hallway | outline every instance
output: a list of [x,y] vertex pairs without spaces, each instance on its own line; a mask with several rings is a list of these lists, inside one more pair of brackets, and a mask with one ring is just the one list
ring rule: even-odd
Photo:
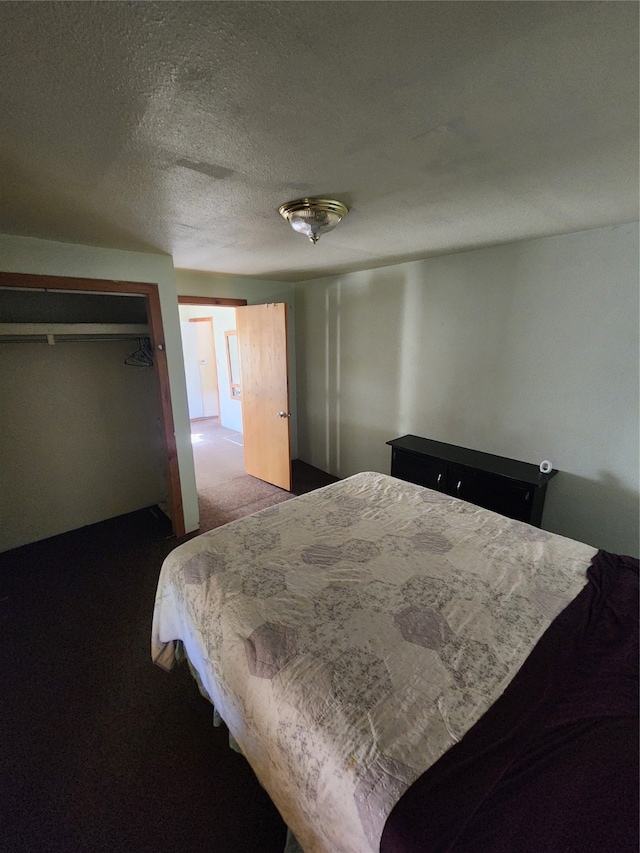
[[243,445],[243,436],[220,425],[219,417],[191,420],[191,436],[196,477],[196,485],[198,490],[226,482],[236,477],[245,475]]
[[193,451],[199,509],[200,533],[291,498],[293,494],[246,474],[244,467],[244,456],[241,435],[220,425],[218,417],[191,421]]

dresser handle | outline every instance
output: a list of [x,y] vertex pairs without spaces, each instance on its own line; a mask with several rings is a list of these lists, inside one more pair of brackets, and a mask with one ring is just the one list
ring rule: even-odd
[[442,473],[439,473],[437,479],[437,486],[440,486],[442,479]]
[[457,484],[456,490],[456,494],[459,499],[460,496],[460,492],[462,484],[462,480],[459,480]]

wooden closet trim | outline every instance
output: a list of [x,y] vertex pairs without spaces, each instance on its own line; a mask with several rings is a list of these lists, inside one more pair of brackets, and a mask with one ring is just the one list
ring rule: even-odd
[[176,444],[167,359],[158,285],[153,283],[121,281],[0,272],[0,287],[23,289],[102,293],[106,294],[127,293],[145,296],[151,343],[154,351],[154,364],[157,369],[169,496],[169,508],[174,533],[179,537],[185,535],[185,524]]
[[221,296],[178,296],[178,305],[215,305],[226,308],[233,308],[240,307],[247,304],[247,299],[227,299]]
[[229,307],[247,306],[247,299],[242,299],[211,297],[189,296],[179,295],[178,300],[179,304],[202,305]]

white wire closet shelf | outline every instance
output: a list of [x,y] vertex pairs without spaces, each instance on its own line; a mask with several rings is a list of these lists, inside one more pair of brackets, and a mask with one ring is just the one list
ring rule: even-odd
[[58,342],[114,340],[134,339],[149,336],[149,327],[145,324],[137,324],[69,323],[0,323],[0,342],[45,342],[52,345]]

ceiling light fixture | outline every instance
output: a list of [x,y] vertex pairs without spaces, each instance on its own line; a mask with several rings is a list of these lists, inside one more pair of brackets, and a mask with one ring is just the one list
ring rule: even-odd
[[348,211],[348,207],[340,201],[321,198],[302,198],[282,205],[278,208],[280,215],[289,222],[294,230],[307,236],[311,242],[315,244],[321,236],[337,226]]

